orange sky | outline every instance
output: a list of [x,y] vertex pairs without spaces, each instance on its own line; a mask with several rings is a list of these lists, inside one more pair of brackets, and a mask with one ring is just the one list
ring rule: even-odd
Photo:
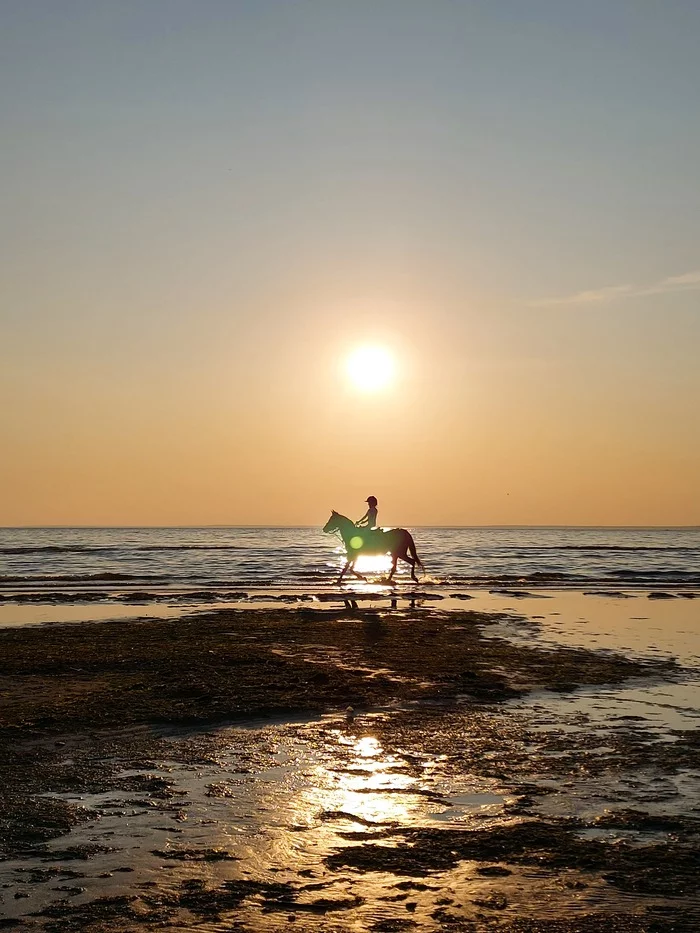
[[[628,19],[600,0],[580,13],[543,0],[533,5],[423,3],[223,5],[205,0],[194,8],[174,6],[167,30],[152,8],[74,3],[68,16],[31,5],[10,10],[0,40],[0,112],[9,142],[4,166],[0,303],[0,524],[323,524],[332,507],[358,517],[367,494],[378,496],[382,524],[700,524],[700,271],[697,166],[700,162],[700,126],[689,119],[700,70],[694,40],[700,14],[648,12]],[[363,395],[348,384],[343,362],[354,348],[372,342],[389,348],[396,359],[396,379],[381,392]]]

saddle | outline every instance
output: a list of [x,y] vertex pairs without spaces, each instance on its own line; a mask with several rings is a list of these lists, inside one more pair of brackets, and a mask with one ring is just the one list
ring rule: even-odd
[[379,527],[371,529],[366,527],[359,527],[357,530],[357,535],[363,539],[363,548],[370,548],[381,545],[381,540],[385,533],[385,529],[379,528]]

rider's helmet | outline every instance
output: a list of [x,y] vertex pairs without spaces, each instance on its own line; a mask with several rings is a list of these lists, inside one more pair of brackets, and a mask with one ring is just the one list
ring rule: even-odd
[[376,507],[378,501],[376,497],[374,496],[369,496],[366,501],[371,507]]

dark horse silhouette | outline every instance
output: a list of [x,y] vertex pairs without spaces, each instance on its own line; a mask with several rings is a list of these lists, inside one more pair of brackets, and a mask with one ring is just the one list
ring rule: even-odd
[[415,572],[416,565],[423,565],[418,556],[412,535],[406,529],[398,528],[368,530],[367,528],[357,527],[351,519],[333,510],[330,518],[323,529],[324,533],[339,532],[342,538],[346,553],[346,563],[341,572],[338,580],[339,584],[348,570],[354,575],[363,579],[365,578],[354,570],[354,564],[360,554],[391,554],[392,564],[388,578],[390,582],[395,572],[399,557],[411,565],[411,579],[418,582]]

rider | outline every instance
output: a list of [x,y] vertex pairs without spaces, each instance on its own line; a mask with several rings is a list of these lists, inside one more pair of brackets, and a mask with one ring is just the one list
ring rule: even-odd
[[357,527],[365,527],[370,531],[377,531],[377,498],[373,496],[369,496],[366,501],[369,507],[364,516],[355,523]]

